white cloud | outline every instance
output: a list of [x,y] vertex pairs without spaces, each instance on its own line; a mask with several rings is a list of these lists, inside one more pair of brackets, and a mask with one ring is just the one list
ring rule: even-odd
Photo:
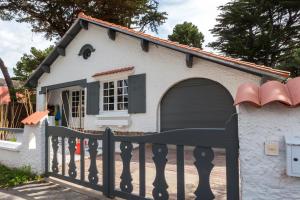
[[[219,12],[218,13],[217,7],[231,1],[229,0],[160,0],[159,10],[168,12],[168,19],[165,24],[160,27],[157,36],[164,38],[171,34],[174,26],[179,23],[183,23],[185,21],[191,22],[198,26],[199,30],[205,35],[204,49],[207,50],[211,50],[205,46],[214,39],[209,30],[214,26],[216,22],[215,20]],[[0,56],[4,61],[8,67],[11,74],[13,74],[12,69],[20,58],[25,53],[29,53],[31,47],[35,47],[43,49],[49,46],[52,42],[48,41],[40,34],[36,34],[31,32],[30,24],[19,23],[11,21],[12,22],[6,22],[0,21]],[[0,73],[0,77],[2,77],[2,73]],[[155,35],[155,33],[149,33]]]
[[[0,21],[0,27],[2,27],[0,31],[0,56],[3,60],[8,68],[11,75],[13,75],[12,69],[20,59],[24,53],[29,53],[31,47],[35,47],[43,49],[49,46],[53,42],[48,41],[40,34],[36,34],[31,32],[30,24],[19,23],[11,21],[11,22],[4,21]],[[2,77],[2,73],[0,73],[0,77]]]

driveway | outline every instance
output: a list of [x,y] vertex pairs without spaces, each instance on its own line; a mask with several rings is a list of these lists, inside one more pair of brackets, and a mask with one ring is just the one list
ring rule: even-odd
[[3,200],[36,200],[40,199],[49,200],[70,200],[68,199],[77,200],[96,200],[96,198],[90,197],[65,187],[49,182],[43,182],[41,183],[34,183],[21,186],[19,186],[7,189],[0,189],[0,199]]
[[[215,157],[213,163],[214,167],[211,173],[210,180],[211,189],[215,196],[215,199],[222,200],[226,199],[226,159],[224,152],[216,150],[215,153]],[[189,200],[195,199],[195,195],[194,193],[199,183],[199,176],[196,168],[194,164],[195,160],[193,154],[193,150],[191,149],[185,151],[185,185],[186,199]],[[170,198],[170,200],[176,199],[177,190],[176,169],[176,152],[175,148],[170,147],[168,151],[168,157],[167,155],[168,162],[165,169],[165,174],[168,186],[168,190]],[[152,157],[153,156],[151,146],[146,146],[146,197],[152,198],[153,182],[155,178],[156,174],[156,168],[154,163]],[[135,148],[132,153],[132,157],[130,165],[131,173],[132,177],[133,191],[134,194],[139,194],[139,161],[138,148]],[[120,177],[123,169],[123,165],[122,160],[119,153],[115,153],[115,185],[117,190],[120,190]],[[96,162],[98,171],[99,184],[102,185],[103,169],[102,157],[103,156],[99,155]],[[85,162],[85,180],[88,180],[90,161],[89,157],[86,157]],[[80,161],[76,161],[77,175],[77,179],[79,179],[80,173]],[[68,165],[66,165],[66,175],[68,172]],[[60,173],[61,173],[61,168],[59,169]]]
[[[226,200],[226,157],[223,150],[215,149],[215,156],[213,161],[214,167],[210,176],[210,183],[211,189],[217,200]],[[196,168],[194,164],[195,160],[193,153],[193,148],[187,148],[185,151],[185,199],[190,200],[195,199],[195,192],[199,183],[199,176]],[[168,153],[167,157],[168,161],[165,170],[165,176],[167,181],[170,200],[176,199],[177,190],[176,157],[176,151],[175,146],[168,146]],[[153,182],[156,175],[156,168],[152,158],[152,149],[150,145],[147,145],[146,150],[146,187],[146,197],[152,198]],[[139,194],[139,154],[138,145],[135,145],[132,154],[132,158],[130,164],[130,168],[132,177],[133,191],[134,194]],[[120,190],[120,178],[123,168],[122,160],[120,155],[119,144],[116,145],[115,164],[115,186],[117,190]],[[103,168],[101,150],[97,157],[96,163],[97,167],[99,180],[98,185],[103,185]],[[88,153],[85,156],[85,178],[86,182],[88,179],[90,163],[90,159]],[[77,175],[76,179],[80,179],[80,156],[76,154],[75,160]],[[62,170],[61,161],[61,157],[58,158],[59,168],[59,173],[60,175]],[[68,160],[65,166],[66,176],[68,173]],[[68,155],[68,150],[66,147],[66,155]]]

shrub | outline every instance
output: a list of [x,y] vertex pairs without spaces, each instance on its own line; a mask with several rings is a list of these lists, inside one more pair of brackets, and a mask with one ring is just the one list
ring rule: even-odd
[[18,185],[22,184],[27,183],[30,181],[39,180],[41,179],[41,177],[36,175],[31,172],[31,170],[30,166],[25,166],[21,168],[12,168],[12,169],[0,164],[0,188],[4,188]]

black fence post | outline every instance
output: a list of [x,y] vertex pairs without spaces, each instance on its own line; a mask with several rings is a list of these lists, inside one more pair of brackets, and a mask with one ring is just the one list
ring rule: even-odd
[[106,197],[113,198],[113,194],[115,186],[115,170],[114,161],[115,145],[113,139],[113,134],[110,128],[107,128],[104,133],[103,142],[103,189],[104,189],[103,193]]
[[227,146],[226,151],[226,167],[227,187],[227,199],[233,199],[238,200],[240,199],[239,186],[239,148],[238,127],[238,118],[237,114],[234,114],[231,118],[231,119],[228,123],[226,129],[227,134],[230,134],[231,144]]
[[48,170],[49,172],[48,168],[49,154],[49,146],[48,131],[48,122],[49,121],[45,120],[45,177],[48,177]]
[[109,163],[109,184],[110,182],[109,189],[109,196],[110,198],[114,198],[114,195],[113,195],[115,188],[115,146],[114,135],[110,128],[109,130]]

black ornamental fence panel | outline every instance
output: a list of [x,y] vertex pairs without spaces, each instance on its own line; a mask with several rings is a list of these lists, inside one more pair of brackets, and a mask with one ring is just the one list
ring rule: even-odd
[[[46,131],[45,152],[46,154],[45,171],[46,176],[51,176],[100,191],[103,191],[103,184],[98,184],[99,180],[98,169],[97,171],[96,161],[99,142],[104,140],[104,134],[93,134],[85,133],[65,127],[61,127],[51,126],[46,125]],[[88,150],[90,163],[89,164],[88,169],[85,169],[86,165],[86,152],[83,146],[88,146]],[[88,176],[86,178],[86,172],[88,172]]]
[[[108,128],[101,134],[92,134],[84,133],[63,127],[57,127],[47,126],[46,137],[46,175],[55,177],[97,190],[102,191],[104,195],[111,198],[116,197],[127,199],[153,199],[164,200],[169,199],[168,186],[165,174],[165,168],[167,163],[168,145],[176,145],[177,199],[185,199],[185,171],[184,152],[186,146],[194,148],[193,153],[195,160],[194,164],[197,170],[199,177],[199,184],[195,191],[195,199],[202,199],[206,200],[215,199],[210,184],[210,174],[213,168],[214,153],[212,148],[220,148],[225,149],[226,155],[226,175],[227,199],[232,200],[239,200],[238,146],[237,121],[236,116],[233,116],[226,128],[198,128],[174,130],[157,133],[146,134],[141,136],[122,136],[114,135],[112,131]],[[151,144],[153,162],[155,165],[156,174],[153,183],[152,198],[146,197],[146,145]],[[131,162],[133,150],[133,144],[138,144],[138,156],[139,176],[138,193],[133,193],[133,189],[131,169]],[[121,172],[119,189],[116,187],[115,180],[116,176],[115,165],[116,144],[120,145],[120,155],[123,167]],[[85,169],[85,151],[83,147],[86,143],[88,147],[89,159],[88,170]],[[98,168],[96,162],[101,163],[102,168],[101,173]],[[67,160],[65,149],[68,149]]]

